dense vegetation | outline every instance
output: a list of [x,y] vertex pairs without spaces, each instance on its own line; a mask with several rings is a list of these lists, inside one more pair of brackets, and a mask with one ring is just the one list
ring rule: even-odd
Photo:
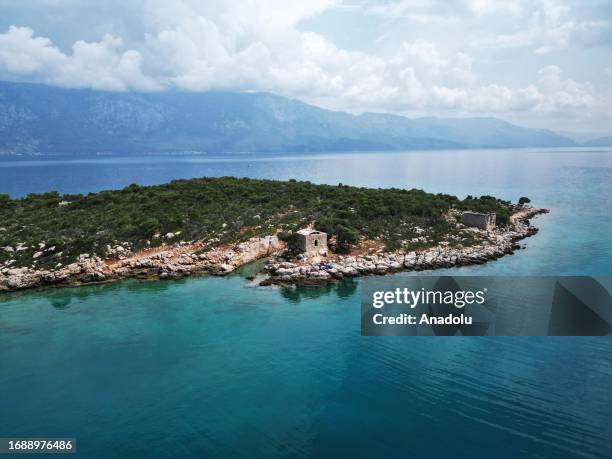
[[[62,196],[55,192],[32,194],[20,199],[12,199],[7,195],[0,195],[0,255],[0,266],[14,259],[12,266],[30,265],[47,266],[72,262],[82,253],[107,257],[107,247],[127,242],[132,249],[182,241],[205,240],[210,247],[220,244],[240,241],[256,235],[274,234],[279,230],[285,235],[312,222],[335,238],[338,250],[345,250],[362,239],[380,240],[390,248],[413,248],[432,244],[457,232],[442,216],[451,208],[498,213],[498,223],[506,222],[511,208],[509,203],[487,196],[476,198],[469,197],[462,201],[455,197],[441,194],[430,194],[420,190],[358,188],[342,185],[316,185],[309,182],[242,179],[225,177],[173,181],[168,184],[144,187],[133,184],[121,190]],[[470,243],[464,238],[461,243]]]

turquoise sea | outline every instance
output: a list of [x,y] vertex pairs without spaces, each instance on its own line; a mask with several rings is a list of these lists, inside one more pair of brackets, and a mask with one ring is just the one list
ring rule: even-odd
[[[56,436],[77,437],[78,456],[98,458],[129,457],[480,457],[612,457],[612,338],[416,338],[360,336],[360,280],[323,287],[278,289],[253,287],[244,277],[249,268],[227,278],[197,278],[168,282],[125,282],[102,286],[34,291],[0,296],[0,437]],[[73,193],[120,187],[132,183],[160,183],[177,178],[226,175],[305,180],[321,183],[416,188],[459,195],[489,194],[512,200],[524,195],[552,212],[533,221],[541,232],[523,242],[526,249],[487,265],[446,271],[458,275],[612,274],[612,151],[599,149],[570,149],[367,153],[198,156],[6,158],[0,159],[0,191],[16,196],[56,189]]]

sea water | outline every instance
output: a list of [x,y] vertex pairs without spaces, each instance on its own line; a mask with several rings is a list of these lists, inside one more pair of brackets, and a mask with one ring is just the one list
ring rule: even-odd
[[[330,456],[377,457],[443,456],[612,457],[612,338],[442,338],[360,337],[360,280],[346,281],[332,286],[293,288],[258,288],[239,273],[225,278],[202,277],[166,282],[127,281],[109,285],[33,291],[0,296],[0,436],[76,436],[79,457],[281,457]],[[612,151],[572,149],[568,150],[502,150],[328,154],[224,155],[78,158],[0,158],[0,191],[16,196],[52,190],[79,193],[122,187],[131,183],[150,184],[181,178],[230,175],[370,186],[415,188],[464,196],[487,194],[515,201],[522,195],[552,212],[533,220],[541,232],[523,242],[525,249],[486,265],[444,270],[459,275],[612,274]]]

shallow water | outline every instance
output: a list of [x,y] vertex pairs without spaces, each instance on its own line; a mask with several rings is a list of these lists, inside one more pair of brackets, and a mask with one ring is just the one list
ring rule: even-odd
[[[449,456],[610,457],[612,439],[612,340],[608,338],[362,338],[359,334],[359,280],[330,287],[291,289],[251,288],[241,275],[225,278],[196,278],[172,282],[123,282],[112,285],[11,294],[0,296],[0,436],[75,436],[82,457],[250,457],[326,455],[377,456]],[[505,150],[485,151],[283,155],[261,155],[255,160],[236,155],[227,158],[171,157],[80,160],[0,160],[0,190],[16,196],[35,191],[85,192],[135,183],[161,183],[173,178],[213,175],[306,179],[315,182],[409,187],[461,195],[490,194],[512,200],[524,195],[553,212],[536,220],[541,233],[525,241],[527,249],[487,265],[449,270],[455,274],[511,275],[550,274],[612,275],[612,151]]]

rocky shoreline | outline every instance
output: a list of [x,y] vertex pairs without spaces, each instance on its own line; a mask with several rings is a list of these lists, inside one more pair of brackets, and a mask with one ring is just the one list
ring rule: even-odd
[[518,248],[517,241],[535,234],[539,230],[529,224],[529,220],[536,215],[549,212],[545,209],[527,208],[513,214],[509,227],[490,231],[470,230],[478,233],[479,243],[473,246],[460,248],[442,244],[422,251],[386,253],[381,250],[350,256],[327,253],[314,256],[303,256],[298,261],[287,258],[284,243],[275,236],[256,237],[234,246],[224,246],[205,251],[203,242],[158,247],[117,260],[106,260],[86,254],[81,254],[76,262],[56,269],[45,269],[29,267],[14,268],[6,267],[0,269],[0,293],[43,287],[60,286],[74,286],[107,282],[130,278],[151,278],[168,279],[179,278],[197,274],[226,275],[243,265],[262,258],[271,257],[264,268],[265,278],[258,283],[262,285],[296,283],[318,283],[371,274],[384,274],[402,270],[415,271],[479,264],[513,253]]
[[390,253],[379,250],[375,253],[353,256],[311,257],[296,261],[279,258],[271,261],[263,268],[268,275],[259,285],[295,283],[308,284],[339,280],[346,278],[376,274],[381,275],[401,271],[420,271],[483,264],[510,254],[521,247],[516,242],[538,233],[538,229],[531,225],[529,221],[533,216],[550,212],[548,210],[528,207],[512,215],[509,226],[488,231],[472,229],[470,231],[478,233],[480,244],[467,247],[452,247],[448,245],[441,245],[420,251],[405,252],[401,251]]
[[132,278],[149,279],[147,278],[174,279],[197,274],[226,275],[243,265],[268,256],[282,249],[283,245],[275,235],[254,238],[231,247],[221,247],[207,251],[201,251],[203,244],[199,243],[183,245],[163,246],[118,260],[103,260],[98,257],[91,257],[87,254],[82,254],[76,262],[57,269],[50,270],[25,267],[21,268],[5,268],[0,271],[0,293],[41,287],[58,286],[74,286],[109,282],[122,279]]

